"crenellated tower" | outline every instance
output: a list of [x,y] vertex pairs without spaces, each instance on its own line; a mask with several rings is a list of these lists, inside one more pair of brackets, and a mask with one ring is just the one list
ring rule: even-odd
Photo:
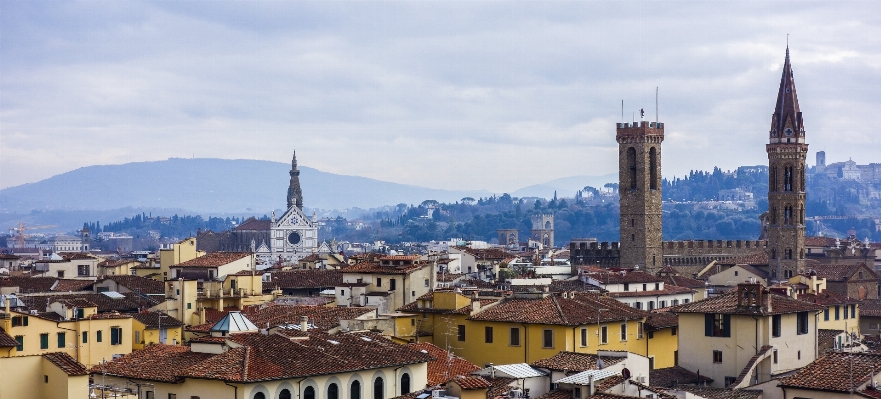
[[294,152],[292,160],[292,167],[289,173],[290,175],[290,180],[287,198],[287,206],[289,210],[293,204],[302,211],[303,206],[302,191],[300,185],[299,178],[300,172],[297,166],[296,152]]
[[805,164],[808,148],[805,139],[805,130],[796,92],[790,60],[789,50],[787,46],[781,81],[769,133],[769,142],[766,146],[769,162],[768,222],[767,247],[771,277],[778,280],[791,277],[804,271],[805,255]]
[[628,268],[637,266],[653,274],[663,266],[662,235],[661,146],[664,136],[664,123],[642,121],[631,123],[617,123],[616,139],[619,144],[620,253],[620,267]]

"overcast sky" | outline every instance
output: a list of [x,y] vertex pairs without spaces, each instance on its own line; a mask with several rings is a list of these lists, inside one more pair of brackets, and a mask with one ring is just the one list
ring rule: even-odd
[[881,100],[881,2],[446,2],[99,2],[0,1],[0,188],[33,182],[83,166],[184,157],[241,158],[287,162],[296,148],[300,164],[330,172],[445,189],[484,189],[503,192],[565,176],[615,174],[617,167],[614,125],[621,120],[621,100],[627,122],[644,107],[647,119],[654,120],[655,87],[659,87],[660,121],[667,123],[662,155],[664,177],[702,170],[768,163],[765,150],[788,34],[795,79],[813,165],[815,151],[826,150],[828,161],[881,162],[881,134],[878,129]]

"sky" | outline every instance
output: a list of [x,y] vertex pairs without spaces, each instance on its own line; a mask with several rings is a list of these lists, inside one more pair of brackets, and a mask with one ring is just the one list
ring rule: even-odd
[[256,159],[289,162],[294,149],[301,164],[329,172],[444,189],[484,189],[500,193],[567,176],[617,173],[615,122],[627,121],[638,120],[640,108],[654,121],[656,87],[659,121],[666,123],[661,165],[664,177],[683,176],[691,170],[733,169],[742,165],[768,164],[765,149],[788,38],[795,80],[809,145],[808,165],[813,165],[815,151],[826,150],[828,163],[852,159],[859,164],[881,161],[881,139],[875,118],[881,105],[881,2],[663,2],[465,1],[421,2],[279,2],[261,1],[65,2],[0,0],[0,189],[37,181],[84,166],[182,158]]

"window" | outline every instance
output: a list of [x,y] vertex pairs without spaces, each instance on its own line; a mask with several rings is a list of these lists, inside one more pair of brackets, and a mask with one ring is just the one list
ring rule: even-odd
[[626,155],[627,163],[630,173],[630,189],[637,189],[637,175],[636,156],[636,152],[634,147],[627,148]]
[[586,347],[588,344],[588,331],[586,328],[582,328],[581,331],[581,345],[582,347]]
[[147,391],[146,394],[146,399],[155,399],[155,392],[153,391]]
[[607,344],[608,342],[608,327],[606,326],[602,326],[601,328],[600,339],[600,343],[603,344]]
[[722,337],[730,337],[730,315],[726,314],[705,314],[705,336]]
[[799,335],[808,334],[808,312],[797,312],[797,334]]
[[637,322],[637,339],[642,339],[644,334],[644,327],[643,322]]
[[192,309],[192,303],[189,303],[188,301],[187,305],[187,309]]
[[266,399],[266,397],[264,393],[263,392],[259,392],[254,395],[253,399]]
[[339,399],[339,396],[338,387],[336,383],[331,383],[328,387],[327,394],[327,398],[330,399]]
[[725,379],[725,386],[726,388],[733,384],[736,380],[736,377],[728,376],[726,376]]
[[663,308],[667,307],[667,302],[666,300],[662,300],[660,301],[659,302],[659,308]]
[[851,304],[850,307],[851,312],[851,316],[852,318],[856,318],[856,306],[855,304]]
[[379,377],[374,380],[373,387],[373,399],[385,399],[384,396],[384,383],[383,378]]
[[781,335],[782,319],[782,315],[773,315],[772,318],[772,336],[775,337],[780,337]]
[[136,344],[141,342],[140,335],[141,332],[137,330],[135,332],[135,336],[134,343]]
[[89,266],[87,265],[78,265],[78,276],[88,276],[90,275]]
[[649,371],[654,370],[654,357],[649,357]]
[[102,335],[103,335],[101,330],[98,330],[96,333],[96,342],[102,342]]
[[824,321],[829,321],[830,319],[830,313],[829,308],[826,308],[824,311]]
[[554,348],[554,343],[553,330],[549,329],[545,329],[544,331],[543,329],[543,348]]
[[64,271],[62,270],[58,270],[57,273],[57,277],[63,279],[64,277]]
[[653,310],[655,308],[655,304],[654,301],[650,301],[646,304],[648,305],[648,309],[646,309],[650,311]]
[[122,328],[118,327],[112,327],[110,328],[111,340],[111,345],[121,345],[122,343]]
[[658,180],[659,182],[657,171],[657,151],[655,147],[652,147],[649,152],[649,159],[650,189],[655,191],[658,187]]
[[40,334],[40,349],[48,349],[49,345],[49,334],[47,333],[42,333],[44,334]]
[[686,304],[690,302],[690,299],[687,299],[687,298],[683,300],[683,303]]
[[458,325],[457,328],[457,340],[461,342],[465,342],[465,326],[463,325]]
[[675,327],[672,327],[671,331],[671,335],[675,336],[676,334],[677,336],[677,329],[679,328]]
[[401,393],[402,395],[410,392],[411,391],[410,386],[410,377],[408,373],[403,373],[401,377]]
[[640,302],[635,302],[635,305],[636,309],[640,309],[641,311],[642,307],[642,303]]
[[350,389],[350,399],[361,399],[361,385],[360,381],[356,381],[358,380],[352,382]]
[[739,275],[739,271],[736,271],[735,269],[734,274],[736,276],[738,276]]
[[835,320],[839,320],[840,318],[840,308],[839,306],[835,306]]
[[647,291],[647,284],[642,284],[642,291]]
[[20,335],[16,336],[15,335],[15,340],[16,340],[18,344],[17,343],[16,350],[19,351],[23,351],[24,349],[23,342],[24,344],[24,337]]
[[12,317],[12,327],[23,326],[28,326],[28,316],[14,316],[16,317]]
[[844,310],[843,315],[845,317],[843,317],[846,321],[849,317],[848,316],[848,306],[844,304],[843,309]]
[[772,359],[774,364],[777,364],[778,362],[778,353],[776,349],[772,351]]
[[713,350],[713,363],[722,363],[722,351],[718,350]]
[[430,286],[430,282],[429,279],[424,279],[424,287],[428,287]]
[[395,290],[396,288],[396,279],[390,279],[389,284],[390,291],[391,290]]
[[485,343],[493,343],[493,327],[491,327],[487,326],[486,328],[485,326]]
[[315,399],[315,390],[313,387],[309,386],[304,390],[303,399]]
[[620,335],[621,341],[627,341],[627,327],[626,323],[622,323],[620,326]]
[[84,314],[84,309],[80,308],[78,308],[76,314],[76,318],[78,319],[82,319],[85,317]]
[[44,383],[48,383],[49,382],[48,379],[48,375],[44,375]]
[[376,286],[378,287],[382,287],[382,278],[377,278],[376,281]]
[[654,337],[654,333],[651,331],[648,332],[648,337],[649,339],[653,339]]
[[679,300],[677,299],[675,299],[671,301],[671,305],[674,306],[675,306],[679,304]]
[[629,283],[625,283],[623,284],[624,288],[623,287],[624,291],[629,291]]
[[510,337],[509,344],[512,346],[519,346],[520,344],[520,329],[518,328],[510,328]]

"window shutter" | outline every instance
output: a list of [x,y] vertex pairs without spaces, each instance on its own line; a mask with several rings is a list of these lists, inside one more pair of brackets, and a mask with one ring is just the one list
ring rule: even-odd
[[713,314],[705,314],[705,336],[712,336],[713,334]]
[[724,324],[723,335],[725,337],[730,337],[731,335],[731,330],[730,326],[731,322],[731,315],[727,314],[726,314],[724,315],[723,316],[723,320]]

